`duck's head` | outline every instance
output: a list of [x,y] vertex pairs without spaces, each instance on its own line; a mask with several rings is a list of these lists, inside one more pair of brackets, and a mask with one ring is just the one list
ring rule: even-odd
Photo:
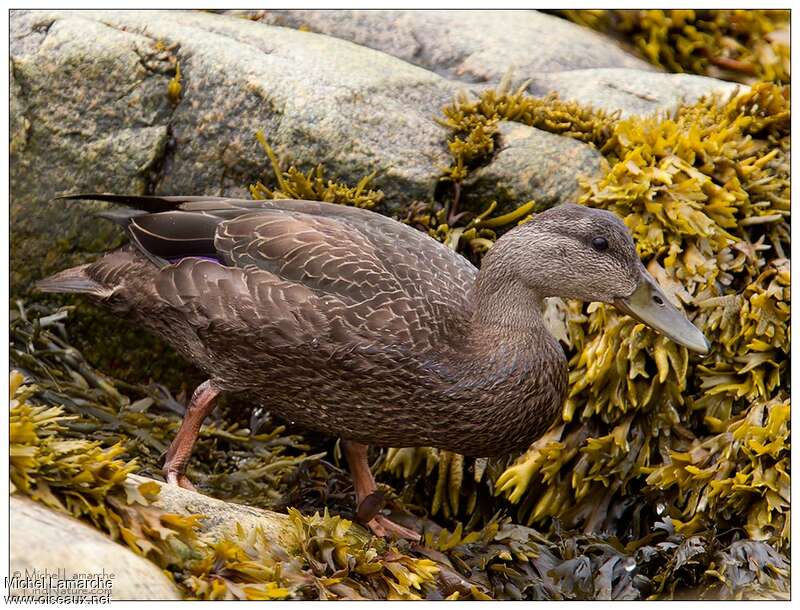
[[503,236],[497,245],[506,242],[499,248],[493,248],[490,254],[500,255],[505,249],[505,268],[512,269],[517,281],[525,285],[540,297],[572,298],[588,302],[598,301],[611,304],[683,346],[702,354],[707,353],[709,346],[702,332],[691,323],[682,312],[673,305],[640,260],[630,233],[622,221],[610,212],[573,204],[563,204],[538,214],[530,221]]

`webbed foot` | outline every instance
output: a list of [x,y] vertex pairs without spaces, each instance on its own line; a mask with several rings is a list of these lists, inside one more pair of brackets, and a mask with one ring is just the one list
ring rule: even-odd
[[367,446],[359,443],[342,439],[342,446],[350,467],[353,478],[356,495],[357,506],[356,519],[360,522],[366,524],[375,536],[388,537],[418,541],[422,538],[419,534],[395,523],[380,513],[385,505],[386,500],[382,493],[377,490],[375,481],[370,469],[367,457]]

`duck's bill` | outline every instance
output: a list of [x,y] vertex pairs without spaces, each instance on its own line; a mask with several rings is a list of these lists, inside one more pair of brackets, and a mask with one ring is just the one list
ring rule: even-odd
[[653,278],[646,270],[642,268],[642,278],[637,288],[630,297],[614,299],[614,305],[620,310],[668,337],[672,340],[699,354],[707,354],[709,350],[709,345],[703,333],[687,319],[685,315],[672,304]]

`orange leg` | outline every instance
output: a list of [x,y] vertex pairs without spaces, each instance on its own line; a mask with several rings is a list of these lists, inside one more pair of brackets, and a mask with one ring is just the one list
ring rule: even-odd
[[194,486],[185,474],[186,467],[203,422],[213,409],[216,398],[220,395],[220,390],[213,386],[209,380],[197,387],[190,401],[178,432],[167,451],[163,471],[168,484],[174,484],[187,489],[194,490]]
[[350,468],[355,487],[357,508],[357,517],[360,521],[365,522],[375,535],[383,537],[390,536],[418,541],[420,540],[420,534],[398,525],[379,513],[383,504],[381,496],[375,492],[377,487],[369,466],[367,453],[368,447],[362,444],[342,439],[342,447]]

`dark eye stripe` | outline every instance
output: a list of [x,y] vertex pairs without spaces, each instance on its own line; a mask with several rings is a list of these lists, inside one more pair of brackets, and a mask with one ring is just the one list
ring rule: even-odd
[[607,250],[608,246],[608,242],[606,238],[602,237],[595,237],[592,241],[592,246],[596,251],[601,252]]

